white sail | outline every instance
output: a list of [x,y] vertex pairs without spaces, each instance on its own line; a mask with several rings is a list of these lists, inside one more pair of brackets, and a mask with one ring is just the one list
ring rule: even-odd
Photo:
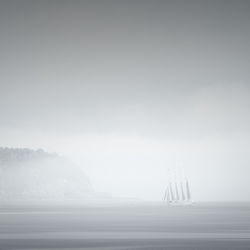
[[179,201],[180,199],[178,189],[177,182],[175,182],[175,191],[176,197],[176,201]]
[[186,186],[187,200],[190,201],[191,200],[191,196],[190,192],[189,183],[187,179],[186,180]]
[[170,181],[169,185],[170,199],[170,201],[175,201],[175,197],[174,194],[171,183]]
[[169,187],[168,186],[167,193],[167,197],[166,198],[168,202],[171,202],[170,195]]
[[164,194],[164,198],[163,199],[164,201],[168,201],[169,199],[169,186],[168,186]]
[[181,189],[181,195],[182,201],[185,201],[185,195],[183,185],[181,181],[180,185]]
[[164,194],[163,201],[167,200],[166,199],[167,193],[167,189]]

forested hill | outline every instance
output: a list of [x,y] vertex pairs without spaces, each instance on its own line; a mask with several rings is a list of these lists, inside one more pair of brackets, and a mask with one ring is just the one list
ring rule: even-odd
[[30,200],[44,200],[44,201],[73,199],[82,200],[93,195],[93,190],[87,177],[84,173],[83,168],[76,165],[69,160],[56,154],[51,154],[39,149],[40,150],[35,150],[23,148],[0,148],[0,201],[13,201],[17,200],[21,201]]
[[19,163],[31,161],[44,159],[49,158],[54,158],[59,156],[56,154],[52,154],[48,153],[41,149],[35,150],[30,149],[26,148],[16,148],[0,147],[0,166],[3,165],[11,165]]

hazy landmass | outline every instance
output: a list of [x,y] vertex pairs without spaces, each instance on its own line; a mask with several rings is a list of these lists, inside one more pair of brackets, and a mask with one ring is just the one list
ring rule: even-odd
[[84,173],[83,170],[64,157],[54,154],[48,153],[40,149],[38,150],[11,148],[0,148],[0,198],[2,202],[8,202],[12,203],[19,202],[23,203],[32,202],[49,202],[75,200],[80,202],[93,197],[95,193],[87,177]]

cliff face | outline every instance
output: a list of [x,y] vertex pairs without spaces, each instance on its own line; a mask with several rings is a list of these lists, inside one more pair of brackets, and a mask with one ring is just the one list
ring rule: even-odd
[[84,201],[94,194],[88,179],[80,168],[76,166],[66,159],[55,154],[51,154],[47,153],[42,150],[19,149],[5,148],[0,148],[0,200],[13,202],[18,201],[22,202],[29,201],[62,201],[73,200]]

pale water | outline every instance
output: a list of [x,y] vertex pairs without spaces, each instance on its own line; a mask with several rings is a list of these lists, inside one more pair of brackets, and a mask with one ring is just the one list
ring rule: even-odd
[[0,207],[0,249],[120,249],[137,249],[158,250],[162,249],[209,250],[235,250],[239,249],[250,250],[250,204],[244,203],[239,204],[227,203],[208,203],[194,204],[190,206],[169,206],[162,204],[150,204],[133,205],[117,205],[69,207],[18,207]]

